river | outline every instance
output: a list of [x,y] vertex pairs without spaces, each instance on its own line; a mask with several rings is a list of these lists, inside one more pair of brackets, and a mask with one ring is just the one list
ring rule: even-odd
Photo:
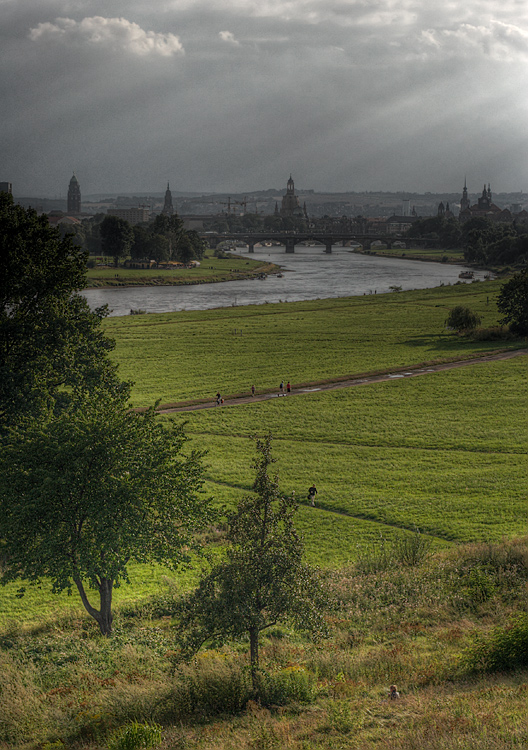
[[[92,309],[108,303],[112,316],[128,315],[131,309],[139,309],[152,313],[207,309],[223,307],[352,296],[389,292],[391,286],[401,286],[403,290],[429,288],[457,283],[461,270],[468,270],[462,266],[356,254],[346,248],[334,247],[331,254],[326,254],[323,247],[297,247],[294,254],[285,254],[284,248],[277,247],[257,249],[249,258],[268,261],[282,266],[283,278],[272,275],[263,280],[252,279],[184,286],[158,286],[88,289],[83,292]],[[485,271],[477,272],[474,279],[484,279]]]

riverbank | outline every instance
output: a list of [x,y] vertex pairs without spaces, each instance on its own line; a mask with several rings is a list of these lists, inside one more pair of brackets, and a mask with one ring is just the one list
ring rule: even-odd
[[179,267],[161,268],[134,268],[106,266],[88,269],[86,289],[141,287],[150,286],[180,286],[215,283],[238,280],[257,279],[264,275],[280,272],[280,267],[272,263],[260,260],[250,260],[236,256],[230,256],[225,259],[205,256],[199,266],[192,268]]

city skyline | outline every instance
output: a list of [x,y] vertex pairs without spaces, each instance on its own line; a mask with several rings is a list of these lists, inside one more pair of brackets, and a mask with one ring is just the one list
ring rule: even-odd
[[24,0],[5,0],[2,4],[0,89],[3,103],[2,178],[11,181],[18,195],[65,195],[65,175],[78,174],[85,193],[159,192],[169,180],[173,191],[250,193],[264,186],[282,187],[285,173],[293,172],[297,184],[321,192],[379,191],[448,193],[459,190],[465,175],[474,192],[490,181],[495,193],[520,191],[527,188],[528,178],[524,128],[528,106],[522,87],[528,67],[528,9],[512,0],[430,6],[418,0],[296,0],[280,1],[169,0],[153,6],[142,0],[46,0],[37,4]]

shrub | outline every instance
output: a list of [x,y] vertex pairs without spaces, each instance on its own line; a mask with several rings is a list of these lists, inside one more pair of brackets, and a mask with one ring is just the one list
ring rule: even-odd
[[431,548],[431,539],[420,532],[418,528],[414,526],[414,531],[410,534],[403,535],[397,538],[393,544],[395,558],[398,563],[408,566],[415,566],[420,564],[429,556]]
[[258,674],[258,692],[261,703],[266,706],[277,705],[284,705],[293,701],[299,703],[311,703],[317,694],[316,676],[299,666],[293,666],[272,674]]
[[477,314],[472,312],[469,308],[460,305],[453,308],[450,312],[446,321],[446,326],[457,331],[463,331],[472,330],[480,324],[481,320]]
[[221,655],[215,656],[207,651],[203,657],[188,666],[183,665],[178,669],[174,686],[163,701],[160,711],[159,720],[166,722],[177,720],[194,715],[201,717],[209,717],[225,713],[236,713],[242,710],[252,696],[251,679],[249,671],[233,660]]
[[503,671],[526,667],[528,663],[528,616],[524,614],[513,619],[507,627],[498,627],[487,637],[479,640],[465,651],[462,658],[462,664],[465,669],[474,672],[483,671],[488,672]]
[[108,750],[147,750],[161,744],[161,728],[157,725],[142,724],[134,722],[117,730],[110,736],[108,743]]
[[477,341],[511,340],[511,339],[515,338],[514,334],[507,328],[499,326],[491,326],[493,327],[481,328],[477,328],[472,331],[472,338]]

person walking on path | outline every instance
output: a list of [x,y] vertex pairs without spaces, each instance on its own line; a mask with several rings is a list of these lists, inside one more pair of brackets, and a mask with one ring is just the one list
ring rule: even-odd
[[313,485],[310,487],[308,492],[309,494],[308,496],[311,502],[311,507],[315,506],[315,497],[317,493],[317,490],[315,484],[311,484]]
[[280,385],[279,389],[281,394],[283,395],[284,393],[284,382],[282,379]]
[[251,394],[253,398],[255,395],[255,385],[252,385],[251,388]]
[[221,403],[221,396],[220,392],[217,392],[216,397],[216,405],[220,405]]
[[288,381],[286,386],[287,392],[287,393],[291,393],[291,385],[289,381]]

